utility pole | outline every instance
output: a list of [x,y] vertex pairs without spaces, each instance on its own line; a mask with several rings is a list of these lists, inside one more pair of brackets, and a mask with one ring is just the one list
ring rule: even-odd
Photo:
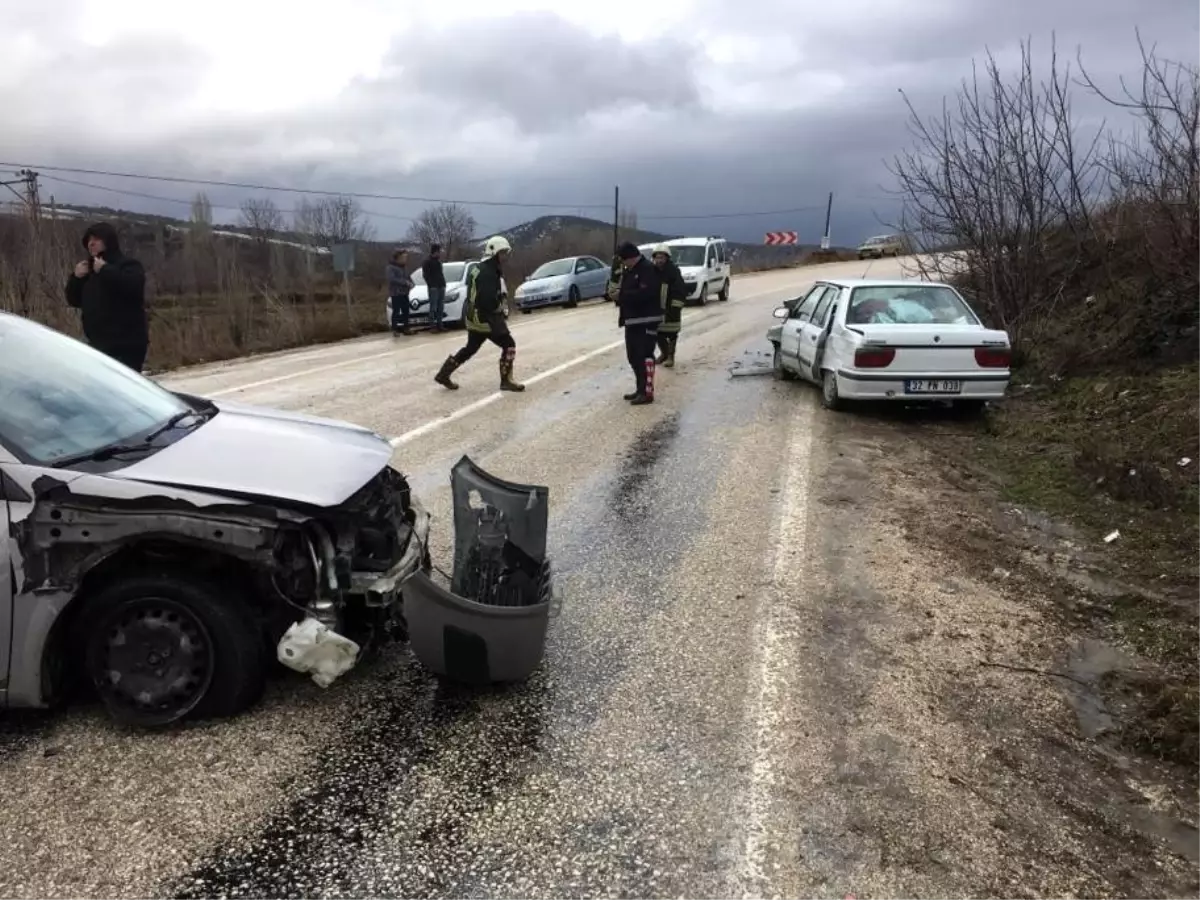
[[613,256],[616,256],[619,244],[619,185],[614,186],[614,199],[613,246]]
[[829,250],[831,242],[830,237],[830,229],[831,213],[833,198],[833,193],[830,191],[828,199],[824,231],[821,241],[821,250]]
[[22,169],[17,174],[25,181],[25,200],[31,223],[36,227],[40,219],[40,203],[38,181],[38,173],[28,169]]

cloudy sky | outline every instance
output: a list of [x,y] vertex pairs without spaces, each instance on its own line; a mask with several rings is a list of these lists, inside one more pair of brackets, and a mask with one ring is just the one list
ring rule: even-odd
[[[884,162],[906,145],[905,113],[898,87],[931,113],[987,47],[1008,62],[1027,35],[1045,52],[1053,32],[1068,57],[1081,45],[1085,63],[1104,82],[1137,71],[1136,27],[1166,55],[1195,62],[1199,37],[1197,0],[849,0],[826,4],[787,0],[447,0],[422,4],[382,0],[297,3],[280,0],[0,0],[0,161],[467,201],[485,232],[554,211],[610,219],[614,183],[646,228],[675,233],[713,231],[757,241],[765,230],[798,229],[804,242],[820,238],[827,191],[835,192],[833,241],[853,243],[896,215]],[[60,172],[42,185],[58,199],[185,215],[194,186]],[[402,235],[424,201],[363,200],[384,239]],[[231,221],[250,190],[210,188],[216,218]],[[62,179],[167,198],[159,200],[82,187]],[[282,193],[276,202],[289,209],[296,198]]]

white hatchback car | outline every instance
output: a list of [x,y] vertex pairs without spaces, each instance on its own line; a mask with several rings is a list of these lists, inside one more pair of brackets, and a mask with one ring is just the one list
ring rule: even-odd
[[[467,281],[470,274],[479,265],[478,261],[462,262],[444,262],[443,271],[447,284],[443,312],[443,323],[447,326],[465,324],[465,304],[467,293]],[[411,274],[414,284],[409,296],[410,312],[410,325],[433,324],[430,319],[428,287],[418,266]],[[392,312],[392,303],[390,295],[386,300],[385,321],[390,327]],[[502,281],[502,291],[507,302],[507,286]]]
[[965,409],[979,409],[986,401],[1004,398],[1010,379],[1011,345],[1007,332],[987,328],[959,293],[948,284],[919,281],[827,280],[816,282],[808,292],[773,311],[781,323],[768,330],[768,340],[774,345],[774,370],[779,379],[803,378],[822,386],[822,404],[833,410],[852,400],[945,400]]

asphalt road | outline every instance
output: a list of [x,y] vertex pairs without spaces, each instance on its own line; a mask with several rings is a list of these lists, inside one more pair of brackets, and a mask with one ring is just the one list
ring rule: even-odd
[[[550,485],[552,551],[565,596],[541,670],[524,686],[486,691],[450,689],[424,673],[402,648],[324,691],[297,676],[278,679],[261,707],[235,721],[151,735],[117,731],[94,708],[5,719],[0,742],[0,896],[393,896],[426,897],[941,895],[1109,891],[1108,874],[1079,868],[1090,853],[1048,800],[1029,789],[1027,821],[1040,823],[1037,840],[1017,840],[966,792],[945,781],[948,759],[974,755],[961,724],[930,720],[917,643],[895,639],[897,608],[925,623],[945,601],[946,580],[890,546],[867,487],[880,456],[878,441],[861,440],[819,409],[816,390],[763,377],[771,309],[821,274],[862,275],[865,263],[739,276],[728,303],[686,310],[677,368],[660,372],[656,404],[633,409],[620,398],[632,386],[611,304],[513,316],[522,395],[498,395],[495,351],[489,346],[456,375],[462,389],[451,394],[431,381],[438,364],[463,340],[461,334],[371,338],[173,373],[165,382],[195,393],[349,419],[395,438],[397,460],[435,516],[435,559],[450,560],[448,469],[464,452],[503,479]],[[887,578],[905,579],[901,598],[887,599]],[[891,261],[871,265],[872,277],[899,271]]]

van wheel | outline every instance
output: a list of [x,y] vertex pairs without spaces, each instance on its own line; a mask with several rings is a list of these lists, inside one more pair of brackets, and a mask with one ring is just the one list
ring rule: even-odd
[[707,299],[708,287],[708,283],[703,283],[701,286],[697,301],[697,305],[702,307],[706,305]]
[[577,308],[580,299],[578,290],[576,286],[572,285],[569,290],[567,301],[564,305],[564,308],[569,309]]
[[775,343],[773,355],[773,374],[776,379],[782,381],[791,381],[795,380],[795,375],[783,366],[781,350],[779,345]]
[[266,682],[267,656],[259,628],[240,597],[211,585],[171,575],[144,575],[117,582],[90,599],[79,624],[86,673],[113,720],[140,727],[161,727],[187,717],[219,717],[237,715],[258,701]]
[[720,291],[718,292],[717,297],[718,301],[725,302],[729,300],[729,291],[730,283],[729,279],[726,279]]
[[833,371],[826,370],[823,374],[822,382],[821,401],[823,407],[832,411],[837,411],[844,408],[844,403],[841,399],[838,389],[836,375]]

